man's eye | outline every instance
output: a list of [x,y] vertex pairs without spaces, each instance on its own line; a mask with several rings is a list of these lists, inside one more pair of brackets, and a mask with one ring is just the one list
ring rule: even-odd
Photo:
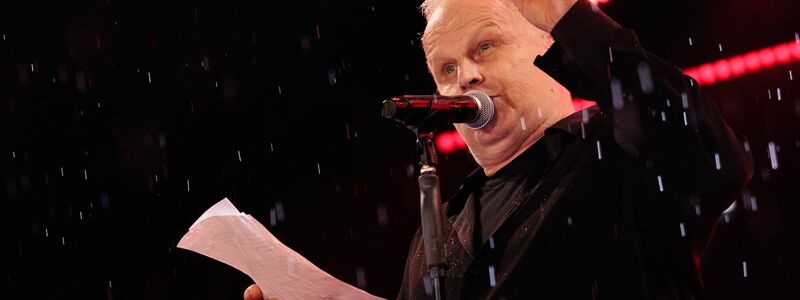
[[444,70],[446,74],[450,74],[454,72],[455,72],[455,66],[453,65],[448,65],[446,66],[445,66]]
[[479,48],[480,52],[484,52],[488,50],[491,46],[491,44],[489,43],[484,43],[479,46]]

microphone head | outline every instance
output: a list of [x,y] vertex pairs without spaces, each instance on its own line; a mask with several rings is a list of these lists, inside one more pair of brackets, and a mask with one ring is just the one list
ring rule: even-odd
[[471,122],[466,124],[468,128],[475,129],[479,129],[483,127],[489,123],[493,119],[495,110],[493,102],[490,96],[479,90],[471,90],[467,92],[466,91],[465,95],[475,99],[479,106],[479,110],[477,116],[475,120]]

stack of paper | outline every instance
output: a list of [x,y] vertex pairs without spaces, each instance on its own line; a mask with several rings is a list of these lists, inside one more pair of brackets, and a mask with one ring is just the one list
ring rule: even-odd
[[381,299],[343,282],[325,272],[275,238],[266,228],[251,216],[238,211],[227,198],[210,207],[190,228],[189,232],[178,242],[178,247],[196,252],[230,265],[251,277],[261,289],[265,299]]

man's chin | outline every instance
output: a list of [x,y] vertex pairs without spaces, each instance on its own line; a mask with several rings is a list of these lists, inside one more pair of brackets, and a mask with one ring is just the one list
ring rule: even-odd
[[492,144],[501,139],[507,134],[500,131],[497,126],[498,122],[496,117],[483,127],[479,129],[468,129],[474,137],[477,142],[484,145]]

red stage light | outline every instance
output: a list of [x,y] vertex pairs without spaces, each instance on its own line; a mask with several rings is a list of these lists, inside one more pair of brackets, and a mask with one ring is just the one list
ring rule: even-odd
[[579,98],[573,98],[572,100],[572,104],[575,111],[579,111],[594,105],[597,104],[594,102]]
[[455,148],[452,137],[452,130],[447,132],[443,132],[439,134],[436,138],[436,145],[439,152],[443,154],[448,154],[454,152]]
[[782,44],[784,45],[779,45],[774,47],[775,58],[777,63],[781,64],[785,64],[789,63],[792,59],[791,46],[790,44]]
[[789,45],[790,52],[791,52],[794,59],[794,60],[799,61],[800,61],[800,42],[790,42]]
[[731,76],[731,72],[729,64],[730,63],[726,60],[720,60],[713,64],[714,71],[716,74],[717,79],[721,81],[727,80],[732,77]]
[[762,67],[761,61],[757,53],[758,52],[750,52],[745,55],[744,58],[746,69],[748,73],[751,73],[759,71]]
[[701,84],[712,84],[717,81],[717,77],[715,73],[715,69],[713,68],[711,64],[706,64],[699,67],[699,77],[698,79]]
[[770,68],[774,66],[775,64],[775,56],[773,51],[772,48],[765,48],[767,49],[763,49],[758,52],[759,59],[760,59],[763,67],[766,68]]
[[693,78],[696,80],[699,78],[699,72],[697,68],[690,68],[684,70],[684,74]]
[[465,142],[457,131],[453,131],[452,136],[454,143],[456,149],[467,149],[467,146]]
[[735,56],[729,60],[729,66],[731,73],[732,77],[736,77],[741,76],[746,73],[746,66],[744,58],[741,56]]

